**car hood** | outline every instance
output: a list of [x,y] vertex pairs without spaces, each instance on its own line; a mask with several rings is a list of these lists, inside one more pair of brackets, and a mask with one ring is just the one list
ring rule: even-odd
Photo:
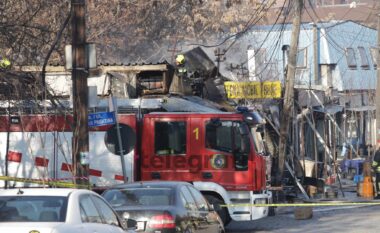
[[0,232],[24,233],[27,232],[27,233],[32,232],[47,233],[51,233],[54,229],[63,224],[64,223],[58,222],[50,222],[52,223],[42,222],[3,222],[5,223],[0,223]]

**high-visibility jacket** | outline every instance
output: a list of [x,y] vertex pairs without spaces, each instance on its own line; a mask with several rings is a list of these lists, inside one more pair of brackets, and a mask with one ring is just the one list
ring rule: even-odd
[[187,72],[187,69],[184,67],[179,67],[178,69],[178,73],[183,74]]
[[377,150],[374,157],[372,164],[372,167],[376,173],[380,173],[380,150]]

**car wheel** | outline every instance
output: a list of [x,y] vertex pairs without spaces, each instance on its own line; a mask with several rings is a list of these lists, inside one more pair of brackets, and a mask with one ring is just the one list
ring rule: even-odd
[[231,220],[230,216],[226,207],[222,207],[220,206],[225,204],[224,201],[219,198],[216,197],[211,195],[205,195],[205,196],[209,203],[213,205],[216,212],[217,212],[221,219],[224,225],[227,225],[230,221]]

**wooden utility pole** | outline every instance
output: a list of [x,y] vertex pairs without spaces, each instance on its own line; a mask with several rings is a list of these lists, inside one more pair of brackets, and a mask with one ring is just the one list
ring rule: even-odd
[[278,161],[278,169],[276,173],[275,181],[275,185],[281,185],[287,148],[287,139],[289,128],[290,120],[292,112],[294,95],[294,84],[296,69],[297,62],[298,45],[300,30],[301,20],[303,5],[303,0],[296,0],[294,3],[294,12],[293,25],[289,55],[287,67],[287,73],[285,83],[285,91],[284,102],[280,122],[280,133]]
[[377,62],[376,60],[377,66],[377,76],[376,95],[376,148],[375,148],[376,150],[379,145],[380,147],[380,14],[378,14],[378,24],[377,29],[378,33],[377,50]]
[[168,48],[167,52],[168,50],[168,52],[172,52],[172,54],[171,61],[173,65],[175,63],[174,59],[175,61],[175,56],[177,53],[182,51],[182,49],[177,49],[179,39],[180,39],[178,35],[178,31],[174,38],[174,44],[173,48]]
[[88,74],[86,64],[86,54],[85,50],[86,44],[85,10],[85,0],[71,0],[73,10],[72,21],[72,54],[73,60],[72,67],[73,101],[73,125],[74,123],[72,146],[72,154],[73,168],[76,184],[88,184],[89,170],[89,146],[88,123],[88,93],[87,80]]

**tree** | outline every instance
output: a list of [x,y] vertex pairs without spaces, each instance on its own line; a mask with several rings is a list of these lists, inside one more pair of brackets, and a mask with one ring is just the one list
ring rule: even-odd
[[[11,61],[11,62],[19,65],[32,64],[40,64],[50,45],[54,38],[55,33],[58,29],[62,20],[64,19],[68,12],[68,6],[67,1],[53,0],[2,0],[0,3],[0,54],[3,56],[7,56]],[[66,11],[61,9],[67,9]]]

